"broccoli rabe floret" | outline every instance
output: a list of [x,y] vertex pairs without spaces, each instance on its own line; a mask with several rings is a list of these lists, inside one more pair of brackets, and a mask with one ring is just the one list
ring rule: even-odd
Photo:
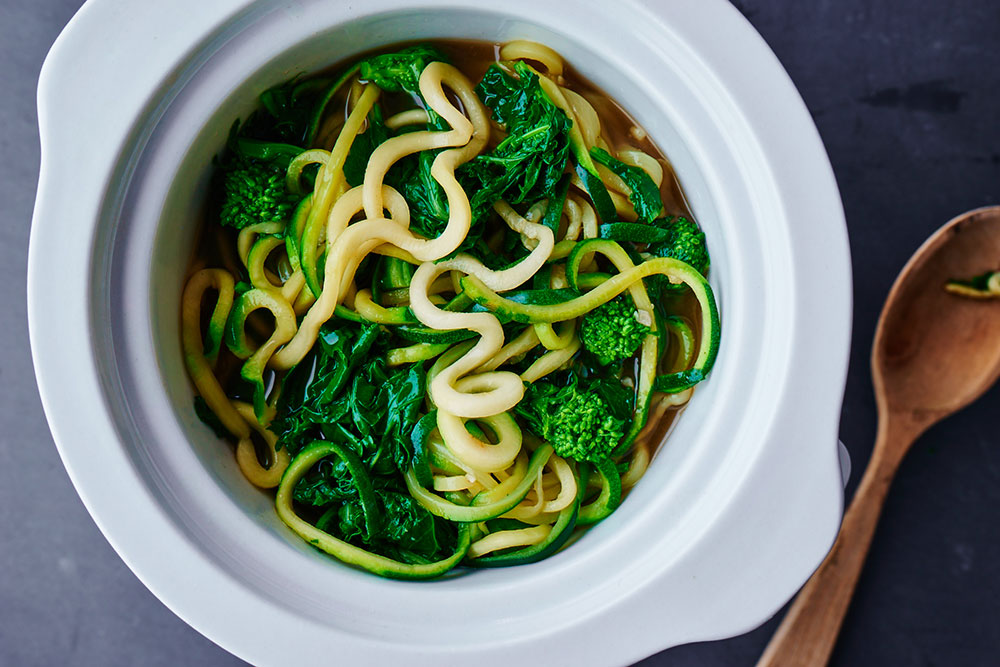
[[225,172],[222,185],[223,199],[220,214],[220,224],[241,229],[251,224],[284,220],[289,218],[297,203],[296,198],[286,191],[284,173],[268,164],[246,161]]
[[522,402],[516,408],[518,414],[525,418],[532,431],[551,444],[558,455],[580,461],[597,462],[608,458],[622,439],[625,429],[626,419],[621,417],[631,409],[631,392],[615,381],[603,380],[592,382],[577,379],[573,374],[568,385],[560,386],[547,382],[536,382],[529,387]]
[[637,319],[638,313],[631,300],[622,295],[585,314],[581,323],[580,338],[585,348],[592,353],[601,365],[619,363],[634,354],[651,328]]
[[668,257],[680,260],[690,265],[700,273],[705,274],[710,264],[705,235],[694,222],[685,217],[676,217],[669,221],[657,221],[670,235],[667,240],[652,245],[648,250],[654,255],[661,257]]

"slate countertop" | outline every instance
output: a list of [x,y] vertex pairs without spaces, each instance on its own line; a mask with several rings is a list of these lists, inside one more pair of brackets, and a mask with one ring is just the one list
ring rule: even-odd
[[[827,146],[843,196],[854,259],[854,339],[840,433],[856,465],[848,493],[852,493],[875,436],[875,410],[868,359],[876,319],[891,282],[910,254],[928,235],[958,212],[1000,202],[1000,4],[996,0],[741,0],[734,3],[764,36],[798,86]],[[78,7],[79,0],[0,0],[0,242],[3,325],[0,329],[0,659],[1,665],[244,665],[186,626],[145,590],[105,542],[74,493],[49,436],[34,385],[28,346],[24,291],[28,233],[37,172],[38,146],[34,99],[39,65],[53,40]],[[1000,389],[994,389],[973,407],[933,428],[917,443],[898,473],[832,665],[995,665],[1000,651],[1000,530],[1000,439],[995,428]],[[749,634],[729,640],[679,647],[650,658],[640,665],[753,665],[777,624],[776,618]]]

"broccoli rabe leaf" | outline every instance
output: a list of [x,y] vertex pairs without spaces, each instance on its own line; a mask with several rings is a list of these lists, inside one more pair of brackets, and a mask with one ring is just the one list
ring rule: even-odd
[[429,63],[437,61],[448,62],[447,58],[438,50],[428,45],[417,45],[405,48],[397,52],[376,55],[362,62],[360,66],[360,78],[365,81],[370,81],[387,92],[400,92],[419,93],[419,77]]
[[249,117],[240,132],[241,136],[266,142],[280,142],[295,145],[304,145],[310,126],[315,105],[320,101],[323,92],[329,83],[328,79],[312,79],[304,80],[297,77],[264,91],[260,96],[261,108]]
[[426,374],[421,365],[417,364],[395,372],[388,379],[383,389],[386,408],[386,416],[383,433],[383,444],[393,444],[392,459],[398,469],[405,470],[413,457],[411,435],[419,419],[426,392]]
[[407,469],[413,456],[410,435],[419,418],[426,388],[426,375],[422,365],[416,364],[394,370],[387,369],[383,353],[371,354],[375,349],[382,350],[377,340],[380,335],[379,326],[372,324],[341,323],[322,330],[312,354],[292,370],[285,379],[277,408],[278,415],[270,427],[278,436],[277,448],[287,447],[293,455],[314,438],[325,438],[348,444],[373,474],[386,475]]
[[[437,155],[437,151],[423,151],[417,154],[400,160],[391,170],[386,180],[395,186],[407,201],[410,207],[411,221],[411,229],[428,238],[434,238],[440,235],[447,226],[450,211],[444,191],[431,174],[433,162]],[[478,229],[477,222],[474,217],[472,229]],[[478,238],[476,232],[472,230],[469,237]],[[467,239],[466,246],[471,244],[472,240]]]
[[293,455],[318,434],[318,424],[336,423],[348,413],[349,404],[341,401],[341,394],[353,370],[363,363],[376,340],[379,330],[377,325],[333,324],[322,328],[313,352],[287,374],[277,405],[277,416],[271,425],[271,430],[278,436],[277,449],[287,447]]
[[514,65],[515,78],[496,65],[491,66],[475,90],[490,111],[494,120],[505,128],[507,135],[493,150],[474,159],[460,169],[460,180],[468,192],[472,192],[471,203],[474,211],[488,210],[493,203],[501,199],[512,205],[552,197],[566,168],[569,150],[568,133],[571,123],[565,113],[551,102],[540,86],[537,75],[520,61]]
[[380,104],[375,104],[368,116],[368,128],[356,137],[347,156],[343,169],[346,181],[352,186],[357,186],[363,183],[366,169],[371,156],[375,149],[390,137],[389,131],[384,122]]
[[344,462],[338,458],[329,457],[322,460],[301,478],[296,485],[293,491],[294,500],[299,503],[320,507],[357,497],[358,493],[351,476],[350,470]]
[[360,501],[352,500],[341,505],[338,514],[340,534],[348,541],[358,541],[365,545],[374,546],[383,553],[387,550],[410,552],[431,557],[441,550],[441,541],[438,537],[438,527],[434,516],[406,494],[390,491],[381,491],[378,496],[378,501],[383,517],[381,533],[373,536],[367,534],[363,511]]
[[641,168],[625,164],[613,157],[606,151],[595,146],[590,152],[593,159],[600,164],[605,166],[624,181],[630,190],[629,198],[639,218],[646,222],[650,222],[657,218],[663,211],[662,197],[658,187],[649,175]]

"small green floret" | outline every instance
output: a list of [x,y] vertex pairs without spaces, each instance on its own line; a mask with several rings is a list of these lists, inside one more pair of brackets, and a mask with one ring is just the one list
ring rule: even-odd
[[[615,414],[629,411],[627,391],[620,386],[616,388],[584,384],[573,376],[573,381],[562,387],[546,382],[535,383],[529,387],[524,400],[517,406],[517,413],[526,419],[531,430],[551,444],[558,455],[580,461],[598,462],[607,459],[619,443],[624,434],[626,420]],[[609,403],[609,399],[618,401],[617,409]]]
[[240,229],[257,223],[288,220],[297,204],[296,198],[286,191],[284,173],[270,165],[254,162],[246,162],[226,172],[223,181],[223,201],[220,213],[220,224]]
[[621,362],[634,354],[651,328],[637,320],[637,311],[631,301],[620,296],[594,309],[583,317],[580,333],[580,338],[585,348],[594,355],[602,366]]
[[694,222],[685,217],[677,217],[667,221],[656,221],[671,234],[666,241],[652,245],[649,252],[660,257],[668,257],[680,260],[690,265],[700,273],[704,275],[708,269],[710,262],[705,235]]
[[608,458],[623,436],[623,421],[614,418],[609,412],[604,400],[600,396],[576,394],[564,405],[549,422],[549,432],[546,437],[560,456],[582,461],[598,461]]

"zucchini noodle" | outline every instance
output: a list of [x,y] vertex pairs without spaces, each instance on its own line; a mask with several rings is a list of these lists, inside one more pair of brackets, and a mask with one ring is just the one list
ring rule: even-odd
[[658,434],[712,369],[720,346],[718,308],[704,275],[709,263],[703,235],[674,193],[679,191],[668,162],[627,114],[606,101],[548,46],[520,39],[499,46],[493,63],[447,56],[430,44],[366,56],[325,78],[297,78],[262,93],[260,109],[232,130],[206,217],[217,226],[205,254],[194,258],[181,300],[181,342],[199,416],[233,443],[236,464],[251,485],[274,490],[277,516],[309,544],[343,562],[386,577],[417,579],[439,577],[459,565],[493,567],[534,562],[560,551],[577,529],[609,516],[650,465]]

